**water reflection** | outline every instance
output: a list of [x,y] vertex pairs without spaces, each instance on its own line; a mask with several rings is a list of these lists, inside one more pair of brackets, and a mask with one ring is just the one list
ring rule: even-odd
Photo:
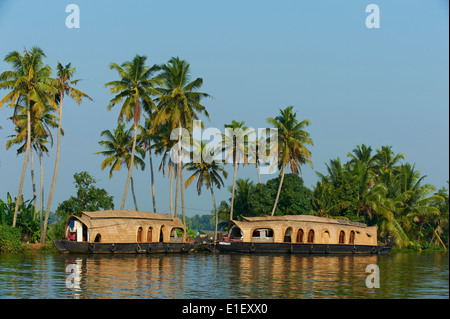
[[[178,255],[44,255],[37,254],[21,255],[0,255],[0,298],[195,298],[448,298],[448,254],[398,254],[383,256],[315,256],[281,255],[200,254]],[[370,264],[378,265],[380,272],[380,288],[370,289],[366,287],[366,267]]]

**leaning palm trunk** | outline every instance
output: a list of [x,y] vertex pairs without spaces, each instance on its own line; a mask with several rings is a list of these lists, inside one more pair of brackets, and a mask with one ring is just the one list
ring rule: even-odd
[[33,150],[34,149],[30,148],[30,153],[31,161],[30,166],[31,172],[32,186],[34,202],[33,221],[36,215],[37,201],[37,197],[36,184],[34,170],[34,161]]
[[120,210],[123,210],[125,203],[128,189],[132,174],[132,170],[134,161],[135,150],[137,137],[137,124],[135,121],[134,126],[134,135],[132,149],[131,155],[130,162],[127,179],[125,187],[121,205]]
[[218,223],[218,217],[216,205],[215,200],[212,184],[211,186],[211,192],[214,209],[215,221],[215,225],[214,240],[215,242],[217,241]]
[[18,211],[23,189],[24,179],[26,171],[29,153],[30,149],[31,137],[31,123],[30,104],[30,100],[28,96],[27,97],[27,141],[26,146],[25,157],[22,172],[19,188],[17,197],[16,202],[15,209],[13,217],[13,222],[12,227],[15,227],[17,219]]
[[[185,225],[185,216],[184,195],[184,187],[183,183],[182,166],[182,151],[181,142],[182,128],[181,121],[179,121],[179,126],[178,147],[178,175],[179,183],[181,190],[181,198],[182,212],[182,216],[183,224]],[[178,198],[178,193],[177,195],[176,202]],[[178,183],[177,185],[177,190],[178,188]]]
[[57,133],[57,149],[54,169],[52,182],[49,194],[45,216],[43,228],[41,230],[41,237],[40,242],[45,245],[46,234],[49,216],[53,194],[55,188],[58,171],[60,155],[61,137],[62,113],[64,91],[61,91],[60,94],[61,97],[59,109],[59,119]]
[[184,196],[184,189],[183,176],[182,167],[181,165],[180,174],[180,179],[181,195],[182,213],[182,217],[183,225],[186,225],[185,214]]
[[43,153],[41,149],[39,153],[40,169],[40,211],[39,215],[40,219],[40,229],[42,229],[43,221],[43,202],[44,194],[43,175]]
[[136,199],[134,188],[134,184],[133,177],[131,177],[131,187],[133,199],[135,207],[135,210],[138,211],[139,211]]
[[275,211],[277,207],[277,205],[281,191],[284,178],[285,172],[284,165],[281,172],[281,178],[280,183],[277,194],[275,202],[271,215],[274,216]]
[[178,201],[179,185],[179,169],[177,169],[176,185],[175,198],[175,202],[174,217],[177,218],[178,208]]
[[174,170],[174,166],[173,168],[170,164],[169,170],[170,168],[170,192],[169,196],[170,202],[170,211],[171,217],[174,217],[173,204],[173,188]]
[[232,188],[231,206],[230,211],[230,220],[234,219],[233,218],[234,201],[235,193],[235,186],[237,171],[237,166],[236,157],[234,157],[234,172]]
[[150,148],[149,151],[149,159],[150,163],[151,177],[152,197],[153,203],[153,212],[156,213],[156,205],[155,192],[154,179],[154,175],[152,159],[152,152]]

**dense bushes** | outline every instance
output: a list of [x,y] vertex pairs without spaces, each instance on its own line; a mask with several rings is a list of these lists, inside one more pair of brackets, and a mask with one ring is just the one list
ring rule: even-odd
[[21,240],[22,236],[20,229],[5,225],[0,225],[0,252],[14,252],[21,251],[23,248]]

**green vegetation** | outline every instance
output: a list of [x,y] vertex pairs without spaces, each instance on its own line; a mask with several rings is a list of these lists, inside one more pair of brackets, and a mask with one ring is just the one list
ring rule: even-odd
[[56,239],[64,238],[64,228],[67,218],[71,215],[80,216],[82,211],[91,211],[110,210],[114,209],[113,197],[108,195],[107,191],[104,189],[95,187],[96,180],[87,172],[84,171],[79,173],[74,173],[75,187],[77,189],[76,196],[72,196],[68,199],[60,203],[56,211],[56,216],[57,220],[55,224],[54,234],[53,238]]
[[[339,157],[329,161],[326,172],[317,172],[319,180],[311,190],[305,186],[301,174],[302,165],[309,164],[312,168],[311,153],[307,146],[314,144],[307,129],[310,124],[308,119],[300,119],[291,105],[266,120],[278,133],[278,139],[269,149],[267,145],[268,137],[258,137],[256,148],[236,141],[249,139],[251,133],[242,119],[224,125],[236,135],[222,135],[223,141],[217,149],[206,149],[210,146],[183,136],[187,133],[192,134],[194,121],[202,115],[209,120],[209,113],[202,101],[211,95],[200,91],[204,80],[199,77],[192,80],[190,63],[175,56],[165,64],[148,66],[146,56],[136,55],[131,61],[110,64],[110,69],[117,71],[118,78],[105,84],[112,95],[106,110],[120,104],[117,127],[103,130],[98,144],[104,148],[96,153],[105,156],[99,168],[110,167],[110,175],[124,166],[128,169],[121,206],[123,210],[130,181],[136,211],[138,206],[133,183],[133,166],[145,170],[145,155],[149,155],[153,209],[156,213],[156,201],[152,153],[160,157],[159,170],[170,179],[169,199],[171,216],[178,217],[178,202],[180,198],[183,222],[192,229],[209,230],[226,227],[228,219],[240,219],[244,216],[307,214],[363,222],[377,227],[381,242],[392,236],[399,248],[420,249],[446,249],[449,241],[448,229],[449,201],[448,189],[443,187],[436,191],[435,187],[425,183],[425,178],[401,153],[395,154],[390,146],[383,146],[374,153],[371,147],[360,145],[347,154],[348,159],[344,164]],[[7,149],[18,145],[17,154],[25,154],[18,193],[14,201],[8,193],[5,203],[0,200],[0,213],[4,251],[14,250],[16,240],[34,243],[62,237],[64,224],[69,214],[79,215],[82,210],[91,211],[113,209],[113,202],[106,190],[95,187],[95,180],[87,171],[74,174],[76,195],[60,203],[54,215],[50,211],[58,173],[61,140],[64,132],[62,128],[62,110],[64,97],[69,95],[79,106],[83,99],[91,99],[87,94],[74,88],[79,80],[71,80],[76,70],[70,63],[64,66],[58,62],[56,76],[52,78],[52,68],[44,63],[45,55],[41,48],[34,47],[21,54],[15,50],[4,57],[11,69],[0,74],[0,89],[6,90],[6,95],[0,102],[0,107],[7,105],[14,109],[10,118],[16,127],[7,144]],[[186,149],[193,146],[204,155],[222,152],[227,163],[233,163],[233,180],[230,187],[231,198],[216,205],[214,191],[225,186],[227,175],[224,162],[182,163]],[[204,185],[211,192],[213,215],[185,217],[184,190],[195,182],[199,196]],[[48,145],[53,145],[51,129],[57,129],[57,147],[52,181],[45,211],[43,195],[43,154],[49,154]],[[279,175],[265,183],[260,182],[258,150],[262,148],[278,165]],[[256,164],[258,183],[239,177],[238,165]],[[29,161],[34,193],[31,200],[23,200],[22,191]],[[34,151],[38,155],[41,169],[39,194],[37,190],[34,171]],[[191,175],[183,183],[183,173],[186,169]],[[175,179],[175,200],[172,194]],[[127,122],[132,122],[132,126],[127,128]]]
[[6,225],[0,225],[0,252],[17,252],[23,250],[23,247],[21,238],[22,236],[19,228],[14,227]]

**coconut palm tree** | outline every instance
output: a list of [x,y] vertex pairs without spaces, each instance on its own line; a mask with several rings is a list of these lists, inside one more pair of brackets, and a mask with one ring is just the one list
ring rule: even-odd
[[[223,165],[219,164],[214,161],[211,162],[202,160],[202,162],[198,163],[193,162],[185,164],[186,169],[194,173],[186,180],[185,185],[186,189],[196,178],[198,183],[196,185],[198,194],[200,197],[202,185],[205,185],[209,190],[210,188],[213,203],[215,220],[215,229],[214,240],[217,241],[218,217],[218,213],[215,200],[214,191],[213,192],[214,186],[219,189],[224,185],[221,175],[225,178],[227,178],[227,173],[224,169]],[[213,149],[206,148],[206,143],[200,142],[199,147],[195,147],[195,150],[201,154],[210,154],[212,157],[214,153]]]
[[57,178],[59,165],[61,145],[62,110],[64,98],[66,94],[72,98],[79,106],[82,102],[82,99],[86,98],[92,101],[92,98],[85,93],[73,87],[81,80],[71,80],[76,71],[76,67],[71,67],[71,62],[64,66],[58,61],[57,68],[57,82],[58,92],[55,101],[59,104],[58,109],[59,123],[58,121],[57,144],[57,148],[53,176],[48,198],[44,223],[44,227],[41,233],[41,243],[45,243],[46,233],[49,215],[50,211]]
[[6,89],[10,91],[0,102],[0,109],[6,102],[10,103],[10,107],[17,108],[21,99],[26,100],[27,116],[27,138],[25,156],[14,213],[12,227],[16,226],[17,215],[23,188],[25,174],[29,156],[31,143],[31,102],[33,101],[40,105],[44,105],[47,103],[52,107],[56,109],[56,104],[53,97],[57,92],[55,79],[51,78],[52,69],[47,65],[43,65],[43,59],[46,57],[42,49],[34,47],[29,51],[25,49],[23,56],[17,51],[10,52],[5,58],[5,61],[12,66],[12,70],[3,72],[0,76],[0,89]]
[[418,228],[418,236],[417,240],[420,241],[423,228],[427,222],[433,219],[438,218],[440,214],[440,210],[431,204],[434,204],[444,202],[444,198],[441,196],[436,194],[429,196],[435,189],[434,185],[427,184],[421,185],[422,182],[426,176],[420,176],[420,171],[415,170],[415,165],[407,163],[400,166],[400,173],[396,176],[395,181],[398,192],[396,198],[394,199],[395,205],[395,212],[403,228],[406,232],[410,232],[416,224]]
[[[151,77],[160,69],[155,64],[151,67],[145,65],[147,57],[136,55],[131,62],[127,61],[119,65],[113,62],[109,68],[118,72],[120,80],[106,83],[104,87],[110,87],[111,94],[116,94],[107,107],[108,110],[120,103],[124,100],[119,115],[119,124],[124,120],[129,121],[133,119],[134,136],[132,146],[130,162],[134,163],[134,159],[136,147],[137,135],[137,131],[141,116],[141,111],[145,104],[148,110],[157,109],[152,96],[160,94],[154,88],[157,81],[156,77]],[[129,169],[120,209],[123,210],[130,181],[132,174],[133,165],[129,165]]]
[[[177,175],[177,184],[183,185],[182,164],[182,147],[181,143],[182,129],[191,127],[193,120],[197,120],[199,114],[204,114],[209,120],[209,116],[205,106],[201,104],[201,100],[206,97],[210,97],[207,93],[199,92],[203,82],[203,78],[197,78],[190,82],[190,64],[185,61],[177,57],[173,57],[166,64],[161,67],[162,73],[160,74],[161,84],[157,89],[161,94],[157,99],[159,103],[159,111],[155,118],[156,123],[172,123],[171,129],[178,127],[178,155],[177,160],[178,164]],[[181,187],[181,195],[183,222],[185,225],[184,187]],[[177,211],[178,201],[178,196],[176,193],[175,206],[175,212]]]
[[313,145],[313,143],[308,132],[303,129],[311,124],[307,119],[299,122],[296,117],[296,113],[293,112],[293,106],[289,106],[283,110],[280,108],[280,114],[274,118],[268,118],[267,122],[273,126],[278,130],[278,148],[277,152],[279,169],[281,169],[281,178],[280,183],[275,201],[272,212],[272,217],[274,214],[277,206],[284,178],[286,168],[289,166],[293,174],[297,175],[297,174],[301,173],[301,165],[308,163],[313,167],[311,160],[311,152],[307,149],[306,145]]
[[[57,128],[58,117],[51,113],[51,109],[48,107],[46,108],[38,107],[36,103],[32,100],[31,113],[31,139],[32,147],[30,152],[31,158],[31,166],[30,164],[33,187],[34,205],[35,209],[37,209],[36,184],[34,177],[34,167],[33,148],[39,155],[41,176],[40,181],[40,213],[41,221],[42,223],[43,201],[43,165],[42,160],[44,153],[48,155],[48,150],[45,144],[50,142],[46,139],[50,139],[51,145],[53,145],[53,137],[50,128]],[[6,149],[8,149],[14,144],[19,144],[24,143],[17,149],[17,154],[25,152],[27,136],[27,111],[25,106],[18,105],[17,109],[19,113],[14,115],[9,118],[15,123],[16,127],[15,126],[16,135],[10,135],[12,139],[7,141],[6,145]],[[43,226],[41,222],[41,227]]]
[[138,138],[141,142],[143,148],[146,153],[147,151],[149,155],[149,159],[151,178],[151,185],[153,208],[153,212],[157,213],[156,208],[155,188],[154,177],[153,160],[152,151],[153,145],[158,138],[157,132],[155,130],[156,128],[154,124],[154,113],[149,113],[150,117],[146,117],[144,114],[145,121],[144,126],[140,126],[140,133]]
[[158,124],[155,128],[155,143],[153,146],[155,149],[155,154],[162,156],[161,162],[159,168],[165,176],[165,168],[167,164],[167,166],[170,183],[169,199],[170,203],[170,213],[172,217],[174,217],[173,200],[173,183],[174,175],[177,170],[177,166],[174,162],[170,160],[173,151],[173,147],[176,143],[176,140],[172,140],[170,137],[172,129],[171,128],[172,126],[170,122],[167,122],[163,124]]
[[[130,166],[131,160],[133,158],[134,166],[141,168],[143,171],[145,168],[145,164],[142,158],[145,156],[145,150],[138,144],[134,150],[142,157],[139,157],[136,153],[134,157],[131,156],[132,148],[134,141],[132,130],[133,129],[125,130],[125,123],[117,125],[119,126],[111,132],[110,130],[104,130],[100,136],[106,138],[98,143],[106,149],[102,151],[94,153],[108,157],[101,162],[101,169],[104,170],[106,166],[111,166],[109,177],[112,178],[113,172],[121,169],[124,164],[128,167]],[[138,211],[138,207],[134,190],[134,184],[132,176],[131,179],[132,192],[135,208]]]
[[225,128],[229,130],[227,134],[222,134],[222,140],[221,145],[225,154],[225,162],[229,162],[230,157],[233,163],[233,169],[234,173],[233,176],[232,191],[230,215],[230,220],[233,220],[234,204],[235,194],[236,180],[237,172],[239,163],[246,164],[248,160],[247,156],[248,152],[248,148],[244,143],[245,139],[245,135],[249,135],[248,127],[245,126],[245,121],[239,122],[232,120],[232,124],[225,125]]

